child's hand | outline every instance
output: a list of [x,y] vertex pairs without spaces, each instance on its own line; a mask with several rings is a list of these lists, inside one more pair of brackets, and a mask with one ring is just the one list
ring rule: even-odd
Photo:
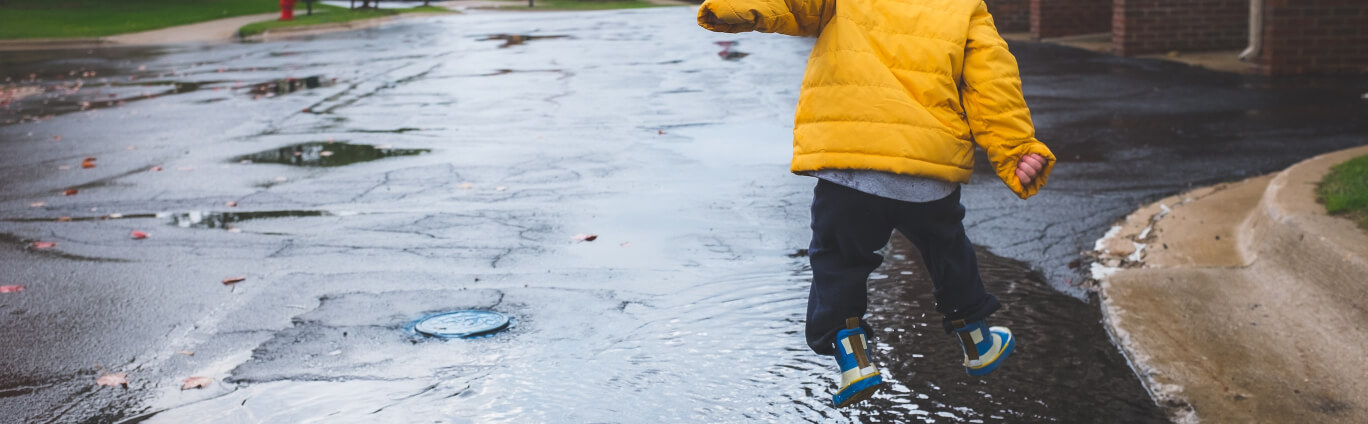
[[1020,160],[1016,171],[1016,175],[1020,181],[1022,186],[1027,186],[1043,171],[1045,164],[1045,159],[1039,154],[1032,153],[1025,156]]

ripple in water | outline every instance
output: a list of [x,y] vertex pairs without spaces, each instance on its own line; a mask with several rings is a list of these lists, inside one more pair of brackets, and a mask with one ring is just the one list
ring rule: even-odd
[[[1006,304],[993,323],[1011,326],[1022,342],[1008,364],[987,379],[965,376],[956,342],[939,329],[928,282],[914,252],[901,237],[896,237],[887,263],[871,281],[871,323],[877,328],[876,355],[891,385],[860,409],[833,410],[829,403],[837,376],[833,360],[809,352],[801,335],[810,274],[803,258],[794,258],[795,272],[751,274],[703,282],[664,296],[633,295],[630,291],[508,287],[499,289],[358,293],[323,299],[318,309],[297,317],[294,325],[253,350],[251,359],[234,369],[227,381],[239,387],[218,397],[137,418],[146,422],[373,422],[784,422],[1160,422],[1164,420],[1100,327],[1098,308],[1053,291],[1025,265],[981,252],[981,263],[988,285]],[[446,342],[416,339],[402,330],[416,315],[452,307],[487,308],[514,316],[520,325],[492,338]]]

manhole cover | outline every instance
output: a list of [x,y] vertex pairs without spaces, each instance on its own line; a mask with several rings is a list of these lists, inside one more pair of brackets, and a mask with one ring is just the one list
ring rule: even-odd
[[466,338],[490,334],[506,329],[509,325],[509,318],[493,311],[471,310],[464,310],[435,315],[419,320],[414,327],[417,332],[433,337],[450,338]]

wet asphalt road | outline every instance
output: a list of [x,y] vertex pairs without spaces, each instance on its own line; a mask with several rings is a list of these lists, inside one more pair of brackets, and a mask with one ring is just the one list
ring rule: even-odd
[[[711,34],[695,27],[688,7],[649,10],[577,13],[475,14],[407,21],[375,29],[284,42],[40,52],[0,52],[0,76],[12,98],[0,113],[0,285],[25,284],[24,292],[0,294],[0,406],[14,422],[377,422],[688,422],[815,421],[1152,422],[1163,418],[1102,332],[1096,307],[1073,283],[1083,275],[1070,267],[1114,221],[1144,202],[1191,187],[1271,172],[1314,154],[1368,142],[1366,82],[1349,79],[1266,80],[1033,44],[1015,44],[1039,133],[1061,159],[1046,191],[1026,203],[1015,199],[982,163],[964,195],[971,238],[984,248],[985,279],[1009,304],[997,318],[1024,336],[1013,363],[989,380],[970,380],[956,368],[953,341],[922,328],[934,321],[925,278],[900,238],[873,283],[873,319],[894,387],[863,412],[834,411],[825,405],[833,384],[832,364],[805,351],[800,330],[809,273],[798,250],[806,247],[811,180],[787,174],[791,118],[809,41],[776,36]],[[406,327],[424,314],[471,306],[512,314],[516,326],[495,338],[453,342],[424,340]],[[96,387],[97,366],[128,374],[130,389]],[[216,379],[207,389],[180,391],[181,380],[196,374]],[[597,234],[594,242],[575,242],[576,234]],[[228,287],[220,281],[238,275],[248,279]],[[56,242],[52,249],[35,249],[32,241]]]

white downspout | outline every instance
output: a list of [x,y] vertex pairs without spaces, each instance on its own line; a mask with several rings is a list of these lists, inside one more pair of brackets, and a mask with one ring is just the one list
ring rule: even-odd
[[1260,54],[1262,47],[1264,0],[1250,0],[1249,45],[1239,56],[1240,61],[1249,61],[1254,59]]

